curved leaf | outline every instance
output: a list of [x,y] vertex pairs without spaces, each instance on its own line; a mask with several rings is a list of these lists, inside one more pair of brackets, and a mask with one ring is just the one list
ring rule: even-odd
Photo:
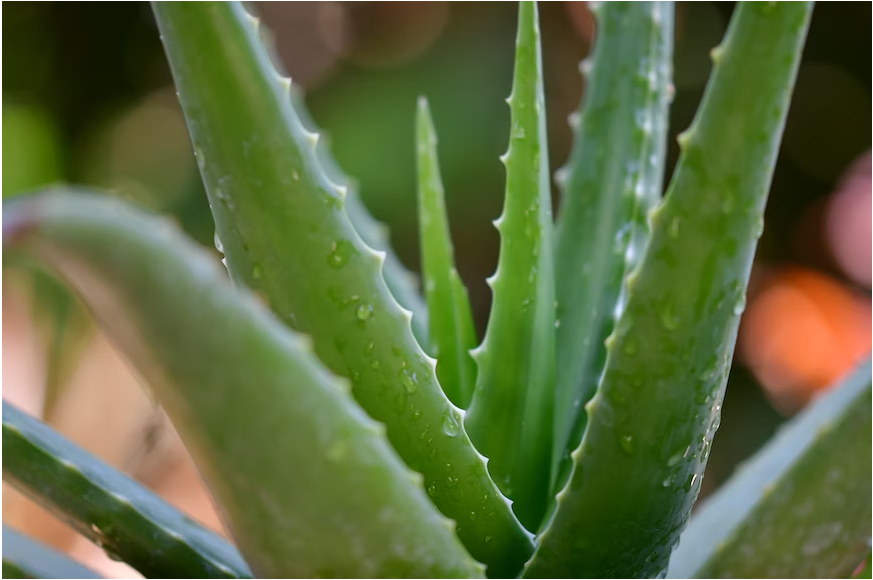
[[3,479],[41,506],[49,510],[115,558],[121,559],[147,577],[249,578],[252,574],[234,547],[214,533],[197,524],[142,486],[69,441],[38,420],[28,416],[4,401],[3,406]]
[[587,407],[589,422],[580,446],[572,454],[574,466],[570,482],[558,495],[558,509],[525,573],[529,577],[591,576],[596,577],[649,577],[662,573],[697,496],[713,437],[718,427],[723,391],[730,364],[768,191],[812,5],[811,3],[739,4],[722,46],[713,50],[714,69],[702,103],[691,128],[680,138],[682,153],[664,203],[651,214],[652,236],[640,264],[629,276],[627,305],[607,344],[607,361],[600,388]]
[[814,402],[788,424],[711,497],[697,511],[671,558],[669,576],[677,578],[847,578],[868,552],[871,521],[871,453],[871,365],[869,359],[843,383]]
[[120,202],[91,195],[54,193],[25,199],[4,206],[4,238],[49,264],[77,290],[104,328],[152,386],[194,458],[253,572],[262,577],[365,576],[474,576],[481,570],[458,542],[451,523],[436,511],[420,484],[421,478],[407,469],[384,438],[384,428],[368,417],[352,400],[345,385],[319,363],[306,340],[280,324],[250,294],[233,289],[209,255],[165,221],[134,210]]
[[315,353],[332,370],[351,379],[353,396],[372,417],[386,425],[390,443],[411,468],[424,474],[429,495],[444,514],[458,522],[457,532],[473,557],[489,566],[489,573],[503,576],[516,574],[532,550],[531,542],[489,476],[483,458],[472,446],[460,425],[460,412],[446,398],[437,381],[433,360],[422,351],[410,330],[410,315],[396,303],[381,274],[384,257],[363,242],[344,209],[344,189],[328,180],[317,149],[318,135],[304,130],[288,94],[289,81],[277,75],[259,40],[257,23],[239,3],[202,2],[190,3],[156,2],[154,8],[193,141],[232,279],[258,291],[281,320],[313,337]]

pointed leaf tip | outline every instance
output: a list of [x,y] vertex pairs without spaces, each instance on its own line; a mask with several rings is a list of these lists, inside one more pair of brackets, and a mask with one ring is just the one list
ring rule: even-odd
[[535,2],[522,2],[519,6],[515,69],[510,107],[511,111],[510,143],[505,158],[507,186],[504,209],[497,223],[501,238],[500,254],[495,275],[489,279],[494,298],[479,363],[476,387],[465,424],[478,448],[489,460],[489,472],[507,496],[513,500],[513,510],[529,530],[537,530],[548,503],[554,403],[554,303],[551,200],[541,57],[536,6]]
[[437,139],[426,98],[422,97],[418,101],[417,131],[418,203],[423,275],[430,322],[430,342],[438,360],[436,370],[440,385],[451,401],[462,408],[467,408],[472,397],[476,373],[475,363],[468,352],[476,346],[476,336],[467,291],[456,271],[442,184],[440,176],[436,148]]

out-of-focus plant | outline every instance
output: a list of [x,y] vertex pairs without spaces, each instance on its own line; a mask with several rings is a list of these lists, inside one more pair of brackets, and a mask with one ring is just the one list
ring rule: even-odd
[[[48,265],[76,290],[153,388],[198,464],[242,553],[183,517],[137,485],[6,404],[3,413],[4,478],[147,576],[386,577],[652,577],[669,571],[683,575],[849,574],[865,556],[870,525],[870,364],[799,417],[705,508],[680,550],[670,559],[695,502],[715,432],[769,185],[812,6],[808,3],[741,3],[722,45],[712,50],[713,72],[697,117],[680,139],[682,154],[665,197],[661,199],[672,58],[673,5],[662,1],[594,5],[598,29],[594,55],[580,66],[588,81],[583,105],[570,119],[575,141],[568,165],[555,177],[562,190],[560,215],[552,220],[539,25],[535,3],[520,3],[505,191],[498,270],[489,280],[495,297],[484,341],[477,346],[465,289],[455,269],[437,159],[436,137],[425,100],[419,103],[417,147],[424,301],[322,142],[291,86],[273,67],[254,18],[238,3],[154,3],[154,8],[215,220],[217,244],[234,285],[204,252],[165,220],[99,195],[50,191],[5,204],[2,226],[5,244]],[[3,556],[22,570],[26,559],[13,548]]]

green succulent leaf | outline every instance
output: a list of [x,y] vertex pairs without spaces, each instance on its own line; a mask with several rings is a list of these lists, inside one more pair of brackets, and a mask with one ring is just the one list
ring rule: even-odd
[[[209,578],[251,578],[251,572],[236,550],[219,536],[197,524],[142,486],[69,441],[44,424],[3,401],[3,480],[48,510],[116,558],[120,558],[147,577],[163,577],[175,575]],[[4,559],[9,553],[4,528]]]
[[313,354],[310,342],[282,325],[249,293],[232,288],[211,257],[164,220],[138,212],[120,202],[85,194],[49,193],[4,205],[4,239],[48,264],[74,287],[108,333],[151,385],[192,454],[253,573],[261,577],[366,576],[466,577],[478,575],[482,567],[471,559],[454,534],[453,525],[433,507],[421,485],[422,478],[408,470],[385,439],[383,427],[368,417],[349,396],[347,383],[328,372]]
[[494,296],[484,342],[473,354],[478,366],[477,383],[465,424],[475,445],[489,458],[489,471],[505,494],[513,500],[515,513],[528,529],[537,530],[547,506],[553,429],[555,356],[554,348],[555,316],[551,201],[546,129],[546,111],[543,90],[539,21],[535,2],[520,2],[515,70],[512,93],[508,100],[511,111],[510,147],[502,160],[506,167],[507,181],[504,211],[495,224],[502,237],[497,272],[488,280]]
[[490,478],[483,459],[460,426],[461,412],[445,397],[436,378],[434,361],[422,351],[410,330],[410,313],[397,305],[381,274],[385,256],[367,245],[348,219],[346,190],[330,181],[317,148],[318,135],[304,129],[288,95],[289,80],[277,75],[259,39],[257,21],[238,3],[156,3],[154,8],[210,200],[216,226],[232,279],[259,292],[283,322],[312,336],[316,354],[333,372],[351,378],[353,395],[370,416],[386,425],[390,442],[411,468],[424,474],[429,495],[443,513],[457,522],[457,532],[472,556],[489,567],[489,575],[516,575],[532,550],[531,540]]
[[[2,578],[56,578],[79,579],[96,579],[101,578],[98,574],[76,562],[64,555],[4,525],[2,532],[3,555],[2,560]],[[6,404],[4,401],[4,416]]]
[[652,235],[641,262],[627,280],[627,304],[607,343],[607,359],[601,386],[587,406],[589,421],[580,446],[572,454],[574,465],[570,482],[558,495],[558,508],[525,572],[528,577],[590,576],[597,577],[643,577],[661,574],[696,499],[714,433],[718,426],[723,390],[733,353],[739,316],[743,310],[749,273],[761,228],[763,211],[812,7],[810,3],[739,3],[722,46],[713,50],[714,70],[695,121],[680,139],[682,152],[664,203],[650,215]]
[[466,289],[454,265],[453,252],[444,197],[444,190],[440,175],[436,148],[437,140],[426,99],[421,98],[418,105],[417,129],[418,201],[423,274],[430,319],[430,346],[437,359],[437,377],[447,396],[459,407],[466,408],[472,397],[477,369],[469,351],[476,347],[476,335],[472,314]]
[[692,519],[671,559],[669,572],[671,577],[734,578],[848,578],[869,550],[868,540],[871,520],[871,424],[871,365],[868,359],[848,379],[813,403],[787,425],[704,504]]
[[[317,156],[322,167],[330,182],[345,188],[345,201],[344,206],[349,219],[365,244],[385,254],[382,273],[389,290],[401,306],[412,313],[411,330],[424,351],[430,350],[428,331],[428,310],[418,290],[418,277],[406,268],[396,255],[390,245],[388,228],[370,214],[360,196],[357,183],[343,172],[331,153],[328,136],[321,134],[316,150]],[[295,85],[291,85],[288,89],[292,104],[303,126],[311,133],[319,131]]]
[[673,2],[604,2],[592,8],[598,24],[593,55],[579,66],[587,80],[581,109],[570,118],[575,139],[568,163],[555,175],[562,191],[562,204],[556,227],[556,316],[560,323],[556,331],[557,364],[554,456],[556,493],[566,484],[570,466],[569,453],[579,445],[587,418],[583,408],[596,391],[604,366],[607,351],[604,343],[621,311],[624,278],[638,262],[648,239],[647,213],[659,202],[662,189],[672,62]]

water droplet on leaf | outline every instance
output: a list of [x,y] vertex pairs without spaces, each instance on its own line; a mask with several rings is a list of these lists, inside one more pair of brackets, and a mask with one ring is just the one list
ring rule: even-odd
[[359,321],[364,322],[368,321],[372,317],[373,313],[373,307],[368,304],[363,304],[358,306],[356,310],[356,317]]
[[453,411],[448,411],[444,417],[443,426],[443,432],[450,437],[456,437],[460,432],[460,425],[458,420]]
[[418,387],[418,383],[416,373],[407,369],[402,369],[400,375],[403,383],[406,389],[410,394],[416,391]]
[[331,251],[328,257],[328,264],[333,267],[339,269],[343,268],[349,261],[352,256],[356,251],[352,244],[346,240],[340,240],[333,243],[331,247]]
[[619,442],[622,449],[626,454],[630,455],[634,453],[634,444],[632,435],[624,435],[620,437]]

